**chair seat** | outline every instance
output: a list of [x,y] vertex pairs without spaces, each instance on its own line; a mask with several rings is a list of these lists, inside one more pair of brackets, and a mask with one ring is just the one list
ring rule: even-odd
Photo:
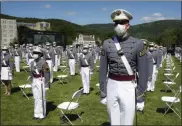
[[60,68],[66,68],[66,66],[60,66]]
[[[71,105],[70,102],[64,102],[60,104],[57,106],[59,109],[63,109],[66,110],[68,106],[69,105],[69,107],[68,110],[76,109],[79,106],[79,103],[76,103],[76,102],[71,102]],[[70,104],[70,105],[69,104]]]
[[18,87],[23,88],[31,88],[33,87],[29,84],[25,84],[27,85],[21,85]]
[[101,85],[98,83],[95,85],[99,87]]
[[168,71],[173,69],[163,69],[167,71]]
[[22,68],[29,68],[29,66],[22,66]]
[[56,77],[61,78],[65,78],[69,76],[67,75],[59,75]]
[[165,81],[162,83],[172,85],[177,84],[174,82],[169,81]]
[[175,74],[165,73],[167,74],[163,74],[166,76],[171,76]]
[[180,99],[175,97],[164,96],[160,99],[163,101],[168,102],[176,102],[174,103],[180,102]]

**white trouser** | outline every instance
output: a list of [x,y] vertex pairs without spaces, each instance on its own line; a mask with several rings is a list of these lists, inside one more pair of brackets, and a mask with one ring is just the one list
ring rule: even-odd
[[60,66],[61,62],[60,63],[61,58],[60,54],[59,56],[58,54],[58,66]]
[[20,72],[20,56],[15,56],[15,64],[16,72]]
[[156,75],[157,70],[156,69],[156,65],[153,65],[153,69],[152,80],[150,87],[150,90],[153,91],[154,91],[155,87],[156,76],[157,74]]
[[46,60],[46,61],[48,64],[50,71],[50,83],[54,82],[53,81],[53,67],[52,60]]
[[89,93],[90,85],[90,72],[89,67],[81,67],[81,75],[83,87],[84,91],[83,89],[83,93]]
[[27,65],[29,65],[28,54],[27,52],[25,56],[26,58]]
[[29,59],[28,62],[29,67],[31,68],[31,62],[35,60],[32,58],[33,59]]
[[69,63],[70,71],[70,75],[75,75],[75,59],[69,59]]
[[144,107],[144,102],[140,102],[142,103],[137,103],[137,110],[143,111]]
[[119,81],[113,80],[109,78],[108,80],[107,87],[107,106],[108,114],[110,119],[111,125],[133,125],[134,118],[135,112],[135,93],[136,83],[135,83],[131,81]]
[[1,76],[0,80],[12,80],[13,79],[11,69],[10,71],[10,67],[1,67]]
[[53,71],[56,72],[58,71],[58,55],[55,55],[55,64],[53,68]]
[[33,78],[32,85],[32,89],[34,100],[34,117],[39,118],[44,118],[46,115],[46,93],[44,85],[44,79],[43,77],[41,81],[41,78]]

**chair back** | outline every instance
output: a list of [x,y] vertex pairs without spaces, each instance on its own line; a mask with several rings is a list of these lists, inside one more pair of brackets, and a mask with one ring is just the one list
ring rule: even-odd
[[173,67],[173,69],[174,71],[176,67]]
[[76,101],[77,103],[80,97],[83,92],[83,88],[81,88],[81,89],[76,91],[72,96],[72,100],[76,98],[77,100]]
[[178,72],[175,77],[176,79],[179,75],[179,74]]

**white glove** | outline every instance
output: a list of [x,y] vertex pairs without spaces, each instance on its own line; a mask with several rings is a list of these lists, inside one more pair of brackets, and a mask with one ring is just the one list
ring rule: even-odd
[[100,102],[102,104],[106,105],[107,101],[106,97],[104,98],[102,98]]

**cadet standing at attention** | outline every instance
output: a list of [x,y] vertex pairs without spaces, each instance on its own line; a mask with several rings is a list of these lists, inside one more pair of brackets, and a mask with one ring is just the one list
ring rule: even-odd
[[12,64],[11,55],[10,57],[8,49],[7,47],[3,47],[2,49],[1,58],[1,78],[0,78],[5,85],[5,95],[10,95],[11,93],[11,81],[13,78],[12,74],[13,70],[13,66],[10,64]]
[[59,47],[56,47],[56,42],[53,42],[53,49],[54,61],[53,61],[55,65],[54,64],[53,71],[56,72],[58,71],[58,55],[57,48]]
[[[53,50],[51,48],[51,44],[50,43],[46,43],[46,48],[44,52],[44,58],[48,64],[49,65],[50,73],[50,83],[53,83],[53,73],[54,61],[53,63],[54,59]],[[47,83],[46,81],[46,88],[51,87],[47,85],[48,81]]]
[[[136,101],[135,88],[136,88],[135,71],[139,73],[138,84],[144,85],[145,81],[145,71],[142,67],[142,65],[146,64],[146,50],[142,41],[129,35],[127,31],[130,26],[129,22],[132,18],[132,15],[126,11],[121,9],[117,9],[112,12],[111,17],[114,23],[114,30],[117,34],[111,39],[105,40],[103,44],[100,61],[99,79],[101,94],[101,100],[107,97],[107,107],[108,113],[110,119],[111,125],[133,125],[134,118],[135,112]],[[106,84],[107,72],[108,74],[107,88],[106,89]],[[109,70],[107,69],[109,65]]]
[[[137,97],[137,106],[136,106],[138,111],[143,113],[145,99],[144,98],[145,93],[146,95],[147,86],[149,74],[149,58],[148,60],[150,53],[149,55],[149,51],[147,49],[147,40],[145,39],[141,39],[142,42],[143,40],[144,46],[146,53],[145,60],[144,58],[142,59],[148,63],[146,63],[142,64],[142,69],[146,72],[143,72],[139,75],[141,76],[145,76],[145,77],[142,82],[139,83],[140,82],[136,82],[138,83],[136,93]],[[142,75],[143,74],[145,75]]]
[[31,66],[31,62],[34,60],[33,55],[33,44],[29,44],[28,57],[28,62],[29,66]]
[[83,93],[88,95],[89,94],[90,86],[90,68],[92,61],[92,57],[90,53],[88,53],[88,46],[85,45],[83,48],[83,52],[82,53],[79,57],[78,62],[79,69],[81,76],[83,87],[84,91],[83,89]]
[[18,44],[13,45],[15,46],[14,52],[15,60],[14,58],[15,64],[16,72],[20,72],[20,65],[21,55],[21,51],[19,47],[18,49]]
[[46,61],[42,58],[43,54],[39,48],[37,47],[33,52],[34,61],[31,62],[30,75],[31,73],[32,83],[32,89],[34,100],[34,117],[33,119],[37,120],[41,120],[45,118],[46,114],[46,98],[45,83],[45,79],[47,79],[49,80],[50,76],[49,78],[45,78],[45,76],[44,75],[50,72],[49,69],[49,67]]
[[67,49],[67,54],[69,61],[68,59],[69,63],[70,71],[70,75],[73,75],[71,76],[75,75],[75,62],[76,54],[73,50],[73,46],[71,45],[70,44],[70,49]]
[[91,76],[93,74],[94,70],[94,63],[95,55],[94,51],[91,44],[90,46],[89,44],[89,50],[88,50],[91,56],[92,56],[92,60],[94,61],[91,61],[90,72]]

